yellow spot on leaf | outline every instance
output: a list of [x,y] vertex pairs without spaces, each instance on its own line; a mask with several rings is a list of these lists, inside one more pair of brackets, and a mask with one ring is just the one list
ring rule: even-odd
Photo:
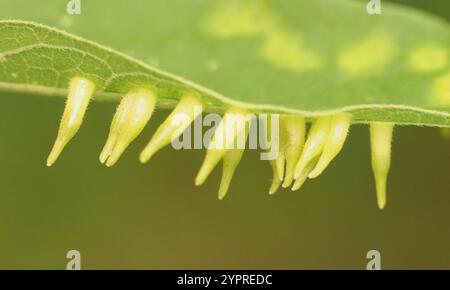
[[272,31],[268,36],[268,38],[262,50],[262,55],[267,61],[276,66],[289,70],[301,72],[313,70],[321,68],[321,61],[315,53],[304,48],[302,44],[299,40],[298,36],[292,35],[283,31]]
[[414,71],[423,72],[431,72],[439,70],[443,68],[447,65],[448,59],[447,51],[443,48],[432,44],[429,44],[415,49],[410,53],[409,60],[410,65]]
[[394,44],[390,38],[385,34],[381,33],[377,33],[372,35],[344,51],[339,57],[338,64],[341,69],[350,75],[377,73],[384,70],[386,66],[390,63],[394,55]]
[[434,84],[432,88],[431,99],[432,105],[437,106],[450,106],[450,71],[445,74],[437,79]]
[[273,20],[270,11],[259,1],[227,1],[226,5],[222,5],[208,18],[205,26],[208,33],[215,37],[224,38],[231,38],[241,36],[246,36],[257,35],[266,32],[272,24]]
[[303,72],[318,69],[322,67],[321,61],[316,53],[305,46],[298,34],[287,29],[281,23],[281,22],[262,1],[255,0],[251,1],[237,1],[230,0],[217,7],[209,16],[203,24],[208,35],[218,38],[225,39],[240,37],[252,37],[259,36],[263,38],[263,44],[260,50],[261,57],[271,64],[284,69],[297,72]]
[[62,27],[67,28],[71,28],[69,27],[73,26],[75,17],[68,15],[64,15],[59,19],[59,23]]

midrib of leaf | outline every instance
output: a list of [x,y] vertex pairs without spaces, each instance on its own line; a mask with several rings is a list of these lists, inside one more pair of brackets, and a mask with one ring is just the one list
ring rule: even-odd
[[[85,59],[89,59],[94,62],[83,68],[92,71],[65,72],[54,70],[58,78],[53,85],[44,85],[25,79],[8,79],[0,82],[0,90],[63,97],[67,94],[67,84],[71,77],[84,76],[93,80],[98,87],[94,97],[98,100],[112,100],[117,101],[129,90],[139,87],[149,87],[158,91],[159,99],[159,106],[169,108],[173,107],[184,92],[196,92],[202,99],[207,111],[222,112],[229,106],[238,106],[261,112],[291,113],[301,115],[309,118],[341,112],[352,112],[354,123],[368,123],[374,121],[391,121],[399,124],[422,125],[445,127],[450,127],[450,113],[443,111],[432,110],[413,106],[390,104],[367,104],[344,106],[327,110],[311,111],[270,104],[259,104],[239,101],[232,99],[180,77],[157,69],[121,53],[87,40],[47,26],[25,21],[0,21],[0,32],[8,29],[16,33],[19,37],[31,32],[35,42],[24,45],[20,44],[15,48],[0,52],[0,66],[12,56],[19,56],[24,59],[25,54],[39,50],[47,50],[48,55],[59,54],[69,58],[82,57],[83,61],[78,65],[78,69],[85,64]],[[52,70],[47,67],[38,67],[28,66],[28,69],[47,71]],[[12,41],[4,37],[2,41]],[[4,76],[12,72],[5,71]],[[107,70],[99,71],[99,67]]]
[[[93,74],[84,72],[79,74],[69,75],[66,79],[53,86],[46,86],[23,82],[19,79],[15,82],[0,81],[0,89],[5,91],[29,93],[46,96],[66,97],[67,93],[66,83],[73,77],[81,75],[88,78],[96,79],[97,90],[94,96],[97,100],[118,101],[122,98],[124,93],[133,86],[137,87],[146,86],[166,87],[178,94],[163,95],[160,99],[160,105],[171,107],[176,103],[179,98],[178,93],[182,93],[190,91],[196,92],[205,99],[205,104],[211,108],[217,110],[223,104],[217,100],[222,99],[226,101],[227,99],[219,94],[175,75],[160,70],[124,54],[82,38],[51,27],[31,22],[15,20],[11,21],[0,21],[0,31],[11,26],[12,29],[21,28],[31,29],[36,39],[36,43],[4,51],[0,51],[0,59],[20,54],[42,48],[54,51],[74,53],[90,57],[108,69],[109,75]],[[91,49],[45,43],[36,33],[34,29],[40,29],[47,30],[49,34],[52,33],[57,37],[63,37],[79,46],[85,45]],[[129,83],[110,89],[116,85],[118,79],[130,77],[135,80],[141,77],[149,79],[149,82],[134,85]],[[117,72],[107,60],[112,58],[126,63],[125,72]],[[103,56],[96,55],[103,53]]]

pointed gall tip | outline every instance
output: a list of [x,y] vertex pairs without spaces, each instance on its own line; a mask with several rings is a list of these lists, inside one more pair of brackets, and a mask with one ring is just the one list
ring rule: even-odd
[[188,93],[183,96],[175,108],[163,123],[159,127],[149,142],[140,155],[140,161],[144,163],[148,162],[152,156],[164,147],[168,145],[177,138],[187,129],[197,116],[202,113],[202,105],[198,98]]
[[228,191],[228,187],[230,186],[220,186],[218,193],[218,198],[219,200],[223,200],[225,197]]
[[113,160],[110,156],[105,162],[102,163],[107,167],[111,167],[114,166],[117,162],[119,158],[118,157],[114,159]]
[[[202,186],[222,157],[222,154],[219,159],[214,153],[216,152],[212,150],[207,150],[207,154],[201,167],[195,179],[195,185],[198,186]],[[217,158],[212,158],[215,157]]]
[[105,166],[109,168],[115,165],[117,161],[118,160],[111,161],[109,158],[104,164]]
[[46,164],[47,167],[51,167],[56,161],[60,155],[64,148],[66,142],[64,142],[62,141],[60,136],[58,136],[52,149],[47,159]]
[[306,179],[304,178],[300,178],[296,180],[293,185],[291,189],[293,191],[298,191],[303,185]]
[[314,170],[316,171],[312,171],[308,176],[309,179],[313,179],[318,177],[323,171],[324,170]]
[[376,202],[378,203],[378,207],[381,211],[382,210],[385,208],[386,203],[385,199],[384,201],[380,201]]
[[272,168],[272,175],[273,173],[272,182],[269,191],[269,195],[274,195],[278,190],[282,182],[282,179],[279,178],[278,173],[277,165],[275,159],[274,161],[270,161],[270,164]]
[[107,156],[101,155],[100,154],[99,160],[101,164],[105,164],[106,160],[107,160]]
[[49,167],[53,166],[53,165],[56,161],[58,157],[56,154],[53,154],[53,151],[50,156],[48,158],[46,162],[46,166]]
[[283,188],[287,188],[291,186],[294,180],[293,174],[292,173],[290,174],[286,174],[284,181],[283,180],[282,186]]
[[351,122],[351,115],[347,113],[341,113],[331,117],[329,130],[326,139],[323,149],[323,151],[315,167],[308,176],[310,179],[318,177],[322,173],[339,153],[342,149],[345,143],[347,137]]
[[206,180],[209,176],[217,164],[222,158],[223,154],[225,154],[225,152],[218,154],[220,152],[216,150],[209,150],[208,149],[207,154],[201,167],[195,179],[195,185],[198,186],[202,185]]
[[311,179],[317,178],[319,176],[323,173],[330,163],[334,157],[326,156],[327,154],[324,152],[321,156],[317,164],[313,170],[308,174],[308,178]]
[[313,170],[308,174],[308,178],[311,179],[318,178],[316,177],[320,176],[327,167],[332,160],[333,159],[325,155],[326,153],[324,152],[321,156],[319,160]]
[[112,137],[109,136],[107,141],[104,147],[101,152],[100,156],[99,157],[99,161],[102,163],[100,164],[105,164],[105,163],[111,154],[113,143],[114,145],[114,141],[110,138]]
[[308,176],[317,163],[318,159],[318,157],[312,159],[304,168],[299,177],[295,179],[295,181],[292,187],[292,191],[296,191],[300,189],[306,181],[308,177]]
[[273,181],[272,182],[271,186],[269,190],[269,195],[274,195],[278,190],[281,184],[281,181],[277,179],[279,178],[274,177]]
[[291,190],[294,191],[298,191],[304,184],[307,178],[307,172],[306,174],[302,174],[300,177],[295,180],[292,186]]
[[139,159],[141,163],[145,163],[149,162],[149,161],[157,151],[156,147],[151,144],[153,143],[149,143],[145,149],[143,150],[139,156]]
[[197,175],[194,182],[195,186],[199,186],[203,185],[206,179],[206,178],[202,176],[204,174],[201,174],[201,170]]
[[111,167],[115,165],[118,161],[128,146],[131,141],[125,140],[121,141],[123,142],[117,142],[107,158],[105,163],[104,163],[107,167]]
[[378,177],[376,180],[376,195],[378,208],[381,210],[385,207],[387,199],[387,194],[386,190],[387,186],[387,182],[386,178],[384,178]]
[[139,162],[143,164],[147,163],[151,158],[151,155],[150,157],[144,156],[141,154],[139,157]]

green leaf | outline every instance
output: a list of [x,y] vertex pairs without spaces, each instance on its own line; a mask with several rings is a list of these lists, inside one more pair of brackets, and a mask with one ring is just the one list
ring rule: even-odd
[[448,23],[424,13],[384,3],[381,15],[367,15],[365,2],[325,0],[296,1],[232,0],[203,1],[199,0],[135,0],[131,5],[123,1],[83,1],[81,16],[65,16],[65,3],[53,0],[41,4],[39,13],[25,0],[4,0],[0,5],[0,17],[31,20],[61,28],[117,49],[143,61],[138,61],[121,53],[52,28],[33,23],[7,20],[0,22],[0,88],[6,90],[30,91],[47,95],[65,95],[70,77],[83,76],[96,82],[96,99],[118,99],[134,87],[157,88],[160,106],[172,107],[184,92],[198,92],[210,111],[222,111],[230,104],[261,111],[294,113],[306,117],[313,117],[346,111],[351,112],[355,123],[365,123],[377,121],[446,127],[450,127],[450,70],[449,66],[450,40]]

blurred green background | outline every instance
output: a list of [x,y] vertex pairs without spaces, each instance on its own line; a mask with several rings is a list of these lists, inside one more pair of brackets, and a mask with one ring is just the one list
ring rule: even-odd
[[[319,179],[308,182],[300,192],[282,190],[274,196],[267,195],[272,172],[267,162],[260,161],[258,152],[247,151],[238,169],[227,198],[219,202],[216,196],[221,170],[216,170],[204,187],[197,188],[192,183],[204,156],[204,151],[176,151],[167,147],[147,165],[140,165],[137,156],[168,111],[158,110],[143,133],[113,169],[106,168],[98,162],[98,155],[106,138],[116,103],[92,103],[82,129],[53,168],[45,168],[45,160],[54,139],[63,107],[63,99],[0,93],[0,268],[29,269],[64,269],[67,262],[65,255],[69,249],[81,251],[83,269],[178,269],[219,268],[260,269],[349,268],[364,269],[367,263],[366,254],[371,248],[381,251],[383,268],[450,268],[450,184],[448,179],[450,142],[442,139],[437,129],[406,127],[397,128],[394,140],[393,163],[390,176],[388,204],[385,210],[379,211],[376,206],[373,179],[371,173],[368,129],[364,126],[354,126],[344,150]],[[450,18],[450,5],[448,1],[404,0],[399,2]],[[1,18],[15,18],[19,15],[28,15],[28,20],[37,20],[48,10],[43,1],[36,1],[40,4],[25,11],[0,11]],[[65,15],[65,1],[61,1],[61,7],[55,10]]]

